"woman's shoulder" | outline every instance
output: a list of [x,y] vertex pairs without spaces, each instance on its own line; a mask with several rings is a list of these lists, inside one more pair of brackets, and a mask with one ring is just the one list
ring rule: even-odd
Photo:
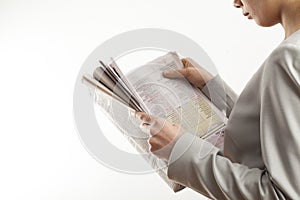
[[274,65],[282,67],[290,67],[297,68],[300,72],[300,33],[299,31],[299,36],[297,40],[293,37],[292,40],[286,40],[279,45],[270,55],[267,59],[266,62],[267,65]]
[[272,52],[268,58],[268,60],[273,61],[277,61],[294,60],[299,60],[300,58],[300,44],[298,45],[297,45],[293,43],[282,43]]
[[299,31],[299,36],[297,40],[293,37],[291,41],[290,38],[289,38],[280,44],[269,56],[264,64],[263,71],[263,80],[264,78],[267,83],[273,82],[271,81],[275,78],[273,77],[285,77],[284,80],[289,80],[295,83],[299,86],[300,86],[300,33]]
[[278,59],[293,58],[300,57],[300,53],[299,55],[300,49],[300,30],[299,30],[295,32],[281,43],[274,51],[270,54],[269,59],[274,60]]

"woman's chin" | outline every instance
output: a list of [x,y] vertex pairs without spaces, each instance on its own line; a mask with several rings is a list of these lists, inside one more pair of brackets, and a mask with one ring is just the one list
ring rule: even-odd
[[253,17],[253,18],[257,25],[261,26],[262,27],[270,27],[275,25],[279,23],[277,22],[271,21],[261,20],[255,17]]

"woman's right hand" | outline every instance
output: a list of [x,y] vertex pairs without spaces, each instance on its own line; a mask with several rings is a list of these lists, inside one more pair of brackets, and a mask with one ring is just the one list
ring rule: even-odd
[[202,89],[208,81],[210,81],[213,77],[210,73],[200,66],[200,65],[190,58],[183,58],[181,60],[184,66],[184,68],[175,70],[167,70],[163,72],[164,77],[169,78],[185,78],[193,85],[198,88]]

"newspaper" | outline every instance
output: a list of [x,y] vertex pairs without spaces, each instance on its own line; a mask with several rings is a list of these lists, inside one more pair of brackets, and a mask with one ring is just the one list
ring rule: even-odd
[[[185,130],[200,137],[204,137],[209,135],[216,130],[218,130],[222,127],[224,127],[224,116],[207,98],[199,89],[194,87],[185,79],[170,79],[163,77],[163,71],[167,70],[183,68],[183,65],[180,60],[178,55],[174,52],[170,52],[164,56],[158,58],[130,73],[127,77],[149,110],[152,115],[165,118],[174,123],[180,124]],[[222,145],[218,147],[222,149]]]
[[[144,158],[157,172],[168,185],[176,192],[185,187],[168,179],[167,174],[167,168],[160,167],[168,165],[165,161],[160,159],[149,152],[149,146],[148,141],[149,135],[143,132],[139,127],[139,123],[136,119],[128,117],[132,109],[136,110],[138,105],[140,111],[145,111],[152,115],[164,118],[173,123],[180,124],[186,131],[204,139],[212,143],[223,151],[224,128],[226,123],[226,119],[223,113],[216,108],[200,90],[194,87],[184,79],[168,79],[162,76],[162,72],[166,70],[184,68],[178,55],[174,52],[169,53],[150,62],[142,66],[125,76],[123,75],[115,62],[112,63],[112,71],[115,70],[115,75],[119,77],[114,80],[121,79],[122,81],[118,87],[118,93],[121,87],[126,87],[127,97],[122,97],[114,96],[115,86],[110,85],[110,93],[99,90],[99,86],[94,90],[95,102],[106,113],[108,117],[118,128],[129,141]],[[85,76],[84,79],[87,84],[91,85],[91,77]],[[98,73],[100,69],[95,69],[94,76]],[[100,80],[99,73],[96,79]],[[94,82],[93,84],[99,84]]]

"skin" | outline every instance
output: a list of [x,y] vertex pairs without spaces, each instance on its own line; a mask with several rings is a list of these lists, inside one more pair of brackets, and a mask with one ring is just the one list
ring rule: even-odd
[[[265,27],[269,27],[277,24],[281,24],[285,31],[285,39],[296,31],[300,29],[300,0],[234,0],[233,4],[236,8],[241,9],[244,16],[251,20],[252,19],[260,26]],[[141,127],[145,129],[150,133],[150,137],[148,141],[152,153],[163,159],[168,160],[173,147],[177,140],[185,132],[179,125],[171,123],[163,119],[140,112],[136,112],[135,117],[141,120]],[[185,78],[193,85],[201,89],[207,82],[213,78],[206,70],[189,58],[186,58],[181,61],[184,65],[184,69],[164,72],[164,76],[168,78]]]
[[[152,116],[142,112],[135,112],[134,116],[142,122],[140,126],[142,130],[147,131],[150,135],[148,141],[150,148],[150,152],[163,159],[168,160],[173,147],[176,142],[181,135],[185,132],[179,125],[171,123],[164,119],[159,118],[155,116]],[[213,78],[213,76],[203,68],[190,58],[185,58],[181,60],[185,68],[171,71],[165,71],[163,75],[168,78],[184,78],[188,80],[192,85],[201,89],[205,84],[207,82]]]
[[282,25],[285,31],[285,38],[289,37],[293,33],[299,29],[300,29],[300,0],[234,0],[234,6],[241,9],[244,15],[251,19],[254,19],[259,26],[268,27],[278,24]]

